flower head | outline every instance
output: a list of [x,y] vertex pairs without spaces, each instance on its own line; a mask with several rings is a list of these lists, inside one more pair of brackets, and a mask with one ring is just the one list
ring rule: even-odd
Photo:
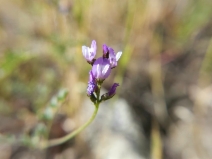
[[103,94],[100,99],[100,93],[101,85],[106,78],[110,75],[111,71],[111,69],[117,66],[117,63],[122,54],[122,52],[118,52],[116,55],[113,49],[109,47],[105,44],[104,43],[102,47],[103,51],[103,56],[97,59],[93,59],[95,58],[97,48],[95,39],[93,40],[90,48],[86,46],[82,46],[82,49],[83,55],[87,61],[88,63],[92,65],[92,69],[89,73],[89,78],[87,90],[87,94],[90,98],[90,99],[95,105],[100,103],[113,97],[116,93],[116,89],[119,85],[118,83],[114,83],[110,89],[108,93]]
[[91,47],[90,48],[86,46],[82,46],[82,49],[83,55],[88,62],[91,63],[92,63],[94,58],[96,54],[97,46],[96,47],[96,42],[94,39],[91,44]]
[[109,60],[105,58],[100,57],[100,58],[97,59],[94,63],[92,69],[92,71],[94,78],[98,80],[98,81],[102,81],[107,78],[110,74],[111,71],[110,64]]

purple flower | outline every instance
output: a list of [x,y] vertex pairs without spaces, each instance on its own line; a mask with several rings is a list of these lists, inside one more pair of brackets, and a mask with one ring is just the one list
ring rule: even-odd
[[92,68],[92,72],[94,77],[95,78],[99,81],[103,81],[105,79],[109,76],[111,71],[110,64],[109,60],[105,58],[101,57],[97,59],[94,63]]
[[89,80],[87,89],[87,93],[90,97],[92,94],[96,89],[97,88],[96,81],[93,75],[92,71],[90,71],[89,74]]
[[110,88],[109,92],[102,95],[101,97],[101,101],[105,101],[111,98],[115,95],[116,92],[116,88],[120,85],[118,83],[114,83],[112,87]]
[[115,56],[115,53],[113,49],[111,48],[109,48],[109,59],[111,67],[112,68],[116,67],[117,65],[117,63],[122,54],[122,52],[118,52]]
[[86,46],[82,46],[82,49],[83,55],[87,61],[89,63],[92,65],[92,69],[89,73],[89,78],[87,90],[87,94],[90,98],[91,101],[95,104],[96,104],[109,99],[113,97],[116,93],[116,89],[119,85],[118,83],[114,83],[110,89],[108,93],[103,94],[99,100],[99,98],[101,85],[104,80],[110,75],[111,69],[117,66],[117,63],[122,54],[122,52],[118,52],[116,55],[113,49],[109,47],[105,44],[104,43],[102,47],[103,51],[103,56],[97,59],[93,59],[95,58],[97,48],[95,39],[93,40],[90,48]]
[[83,55],[88,62],[91,63],[92,63],[93,60],[96,54],[97,46],[96,47],[96,42],[94,39],[91,44],[91,47],[90,48],[86,46],[82,46],[82,49]]
[[108,93],[109,97],[111,97],[115,95],[116,91],[116,88],[120,85],[118,83],[114,83],[110,89]]

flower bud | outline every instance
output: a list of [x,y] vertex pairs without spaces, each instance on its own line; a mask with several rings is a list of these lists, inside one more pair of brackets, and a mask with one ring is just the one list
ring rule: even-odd
[[105,44],[104,43],[102,47],[103,51],[103,58],[108,58],[109,57],[109,53],[108,46]]
[[116,88],[120,85],[118,83],[114,83],[112,87],[110,88],[109,92],[102,95],[101,97],[101,101],[103,101],[107,100],[111,98],[115,95],[116,91]]
[[90,71],[89,74],[89,80],[88,84],[87,91],[88,96],[91,96],[95,91],[97,87],[95,78],[94,77],[92,71]]

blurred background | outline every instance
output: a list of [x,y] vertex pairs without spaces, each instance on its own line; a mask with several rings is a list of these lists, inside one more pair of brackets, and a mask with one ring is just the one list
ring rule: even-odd
[[[212,159],[212,38],[212,0],[206,0],[106,0],[38,0],[34,1],[22,0],[0,0],[0,159],[7,159],[155,159]],[[103,88],[106,92],[114,82],[120,83],[117,94],[114,98],[101,104],[97,117],[87,129],[66,143],[46,149],[40,149],[39,143],[49,139],[61,137],[73,131],[87,121],[93,112],[93,106],[86,95],[88,72],[91,68],[82,55],[81,45],[89,46],[94,38],[97,42],[97,57],[101,56],[103,43],[114,48],[115,52],[122,51],[123,54],[118,64],[108,79],[104,82]]]

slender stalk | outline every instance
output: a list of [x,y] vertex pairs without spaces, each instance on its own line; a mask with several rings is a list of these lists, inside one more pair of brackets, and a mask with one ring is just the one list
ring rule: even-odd
[[69,140],[78,134],[88,126],[90,125],[95,118],[98,111],[99,105],[101,103],[97,102],[95,105],[95,109],[90,119],[83,125],[74,131],[67,135],[63,137],[57,139],[53,139],[48,142],[43,144],[42,147],[43,149],[54,146],[61,144]]
[[100,103],[100,93],[101,87],[101,83],[96,86],[98,86],[97,97],[97,101],[95,102]]
[[152,120],[151,136],[151,159],[161,159],[163,158],[162,153],[162,145],[161,136],[159,128],[158,122],[154,117]]

